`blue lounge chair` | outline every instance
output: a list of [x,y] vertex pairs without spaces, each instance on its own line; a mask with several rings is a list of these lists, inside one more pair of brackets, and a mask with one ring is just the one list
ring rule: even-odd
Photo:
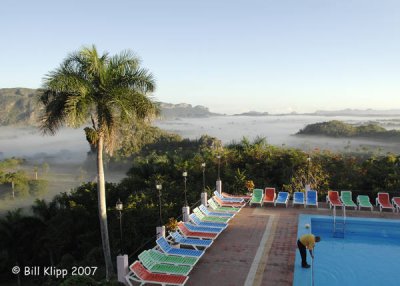
[[275,206],[278,204],[284,204],[286,208],[288,205],[289,197],[289,193],[287,192],[279,192],[277,198],[274,203],[274,207]]
[[199,207],[200,210],[207,216],[214,216],[229,217],[233,217],[235,214],[223,212],[212,212],[207,209],[202,203]]
[[173,248],[164,237],[159,237],[156,241],[158,248],[162,250],[163,252],[168,254],[171,255],[182,256],[199,257],[200,259],[205,252],[200,250],[184,249],[177,248]]
[[303,205],[305,208],[305,201],[304,192],[294,192],[293,199],[293,206],[296,205]]
[[193,213],[189,215],[189,218],[192,223],[198,226],[215,228],[219,228],[224,229],[227,227],[227,223],[223,223],[213,222],[203,221],[199,218],[197,216],[195,213]]
[[221,195],[218,191],[214,191],[214,195],[221,199],[222,201],[227,202],[237,202],[241,203],[244,202],[244,199],[240,198],[227,198]]
[[213,241],[214,240],[206,239],[200,239],[190,238],[186,238],[183,236],[178,232],[171,232],[170,235],[171,239],[175,240],[174,241],[183,245],[190,246],[198,250],[198,247],[205,248],[207,248],[212,245]]
[[318,208],[317,191],[313,190],[309,190],[311,191],[306,191],[306,202],[305,207],[310,206],[316,206]]

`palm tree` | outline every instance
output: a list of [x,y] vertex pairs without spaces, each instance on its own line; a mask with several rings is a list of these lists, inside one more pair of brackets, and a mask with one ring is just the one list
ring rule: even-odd
[[158,108],[148,94],[155,90],[155,83],[152,75],[146,70],[140,67],[139,61],[129,50],[110,57],[107,52],[99,56],[96,47],[83,48],[79,51],[71,54],[63,61],[60,67],[51,72],[44,80],[42,91],[38,99],[44,106],[44,114],[41,120],[41,129],[44,134],[55,134],[58,129],[65,125],[77,128],[88,123],[90,118],[91,127],[85,131],[86,135],[97,148],[97,179],[98,205],[103,249],[105,260],[107,281],[113,274],[108,234],[103,159],[103,149],[111,155],[114,148],[117,132],[122,124],[132,124],[139,121],[143,122],[158,112]]
[[11,172],[6,174],[5,173],[5,178],[6,182],[11,183],[12,191],[12,196],[14,200],[15,198],[15,183],[17,179],[18,181],[18,178],[17,173],[13,172]]

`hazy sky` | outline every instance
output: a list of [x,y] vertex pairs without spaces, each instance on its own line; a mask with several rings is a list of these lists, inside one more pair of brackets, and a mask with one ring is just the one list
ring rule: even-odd
[[400,108],[400,0],[273,0],[247,1],[221,0],[183,1],[169,0],[144,0],[140,1],[122,0],[105,1],[79,0],[58,1],[50,0],[2,0],[1,5],[0,28],[1,43],[0,64],[0,87],[40,87],[43,76],[58,66],[67,54],[84,46],[95,44],[100,51],[107,51],[113,54],[125,49],[132,49],[142,60],[142,66],[148,68],[154,75],[157,81],[156,99],[164,102],[200,104],[209,107],[211,111],[231,114],[251,110],[274,112],[307,112],[319,109],[332,110],[344,108],[364,108],[385,109]]

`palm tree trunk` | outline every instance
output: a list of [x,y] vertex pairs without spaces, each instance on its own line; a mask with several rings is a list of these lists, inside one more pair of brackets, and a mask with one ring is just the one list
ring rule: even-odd
[[98,204],[101,234],[102,240],[103,251],[104,255],[106,272],[106,279],[108,282],[114,274],[113,266],[111,258],[111,254],[109,240],[108,230],[106,201],[105,188],[104,170],[103,165],[103,142],[104,138],[101,134],[99,137],[97,149],[97,169],[98,173],[97,180]]

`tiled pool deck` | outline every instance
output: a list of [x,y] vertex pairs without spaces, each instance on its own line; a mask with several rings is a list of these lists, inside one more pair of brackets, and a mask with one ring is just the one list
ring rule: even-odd
[[[271,206],[257,207],[246,207],[230,221],[228,228],[222,233],[190,273],[190,277],[186,285],[197,286],[228,285],[226,286],[252,285],[291,286],[293,282],[294,264],[296,250],[298,214],[309,214],[332,215],[332,211],[321,203],[319,209],[309,208],[275,207]],[[361,217],[392,218],[400,219],[400,214],[388,212],[370,211],[352,211],[346,210],[347,216]]]

